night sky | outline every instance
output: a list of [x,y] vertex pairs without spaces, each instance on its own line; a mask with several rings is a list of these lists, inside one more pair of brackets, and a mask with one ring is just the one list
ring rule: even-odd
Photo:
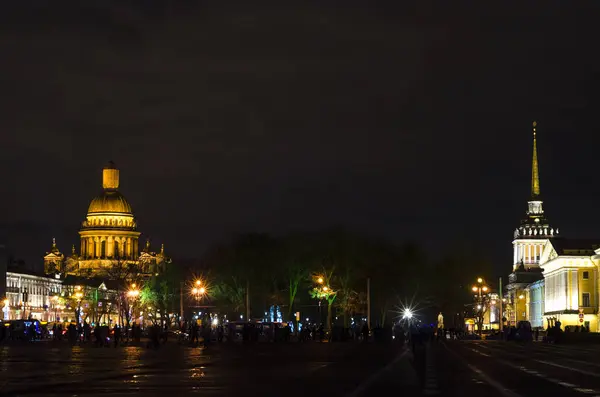
[[566,2],[567,7],[558,7],[559,2],[502,2],[498,8],[482,4],[459,7],[460,2],[376,2],[339,2],[315,2],[258,5],[248,1],[183,2],[174,1],[2,2],[0,9],[0,120],[1,154],[0,236],[16,256],[37,267],[55,235],[63,252],[69,252],[92,197],[101,191],[101,167],[113,159],[121,170],[121,190],[133,207],[140,230],[176,258],[200,257],[207,246],[235,232],[267,232],[275,234],[340,225],[400,242],[410,240],[423,244],[435,258],[461,245],[480,251],[502,275],[511,271],[513,231],[525,213],[531,178],[531,122],[537,119],[541,186],[547,217],[567,237],[600,237],[600,222],[597,147],[600,80],[598,54],[600,2]]

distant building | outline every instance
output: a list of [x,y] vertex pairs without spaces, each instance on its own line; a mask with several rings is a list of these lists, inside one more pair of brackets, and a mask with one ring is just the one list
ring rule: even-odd
[[[8,255],[6,250],[6,246],[0,243],[0,311],[4,308],[5,304],[4,302],[6,295],[6,283],[7,279],[6,275],[7,273],[8,259]],[[4,316],[0,315],[0,319]]]
[[59,249],[54,238],[50,250],[44,257],[44,274],[38,274],[19,268],[9,268],[0,248],[0,297],[2,301],[2,319],[9,320],[27,318],[33,318],[45,321],[76,321],[76,312],[89,321],[118,322],[116,291],[137,280],[157,275],[164,271],[170,259],[166,257],[163,244],[158,253],[152,252],[148,240],[140,253],[138,240],[140,235],[130,204],[119,191],[119,171],[111,161],[102,171],[102,192],[91,200],[87,215],[80,228],[80,249],[78,254],[74,245],[69,256],[65,256]]
[[120,278],[123,274],[118,274],[122,268],[127,268],[132,277],[142,277],[149,276],[162,272],[169,261],[164,252],[164,244],[158,253],[151,252],[149,240],[140,254],[139,247],[139,239],[140,233],[137,229],[137,223],[130,205],[124,196],[118,191],[119,185],[119,172],[114,163],[110,162],[103,170],[102,177],[102,192],[91,200],[88,212],[79,232],[80,238],[80,249],[78,255],[74,246],[70,256],[66,257],[60,252],[54,239],[51,249],[44,258],[44,265],[45,273],[51,275],[57,274],[63,277],[70,275],[89,277]]
[[598,315],[598,267],[600,263],[600,239],[592,240],[570,240],[559,236],[559,229],[550,225],[544,213],[540,190],[536,135],[536,122],[533,126],[533,148],[531,194],[525,219],[514,232],[513,249],[513,270],[509,277],[505,299],[505,315],[508,325],[516,325],[520,321],[529,321],[533,327],[546,327],[559,320],[563,326],[584,326],[594,332],[599,332]]
[[31,318],[46,321],[54,321],[54,317],[52,297],[60,294],[62,281],[57,279],[21,269],[9,269],[4,278],[7,284],[5,298],[8,301],[7,310],[3,310],[3,320],[9,320]]
[[509,325],[516,325],[519,321],[539,319],[533,322],[531,326],[543,326],[539,320],[541,313],[532,313],[540,309],[540,305],[530,308],[527,297],[528,288],[544,278],[540,266],[540,260],[543,250],[550,240],[558,236],[559,230],[551,226],[545,216],[540,191],[539,168],[537,152],[536,122],[533,126],[533,144],[531,190],[531,194],[528,204],[526,215],[519,227],[515,229],[513,237],[513,261],[512,272],[509,276],[508,293],[508,301],[506,306],[505,315]]
[[543,269],[545,289],[544,319],[551,324],[559,320],[563,326],[584,326],[594,332],[599,332],[598,323],[598,267],[600,263],[600,239],[586,240],[554,239],[546,248],[542,255],[541,265]]

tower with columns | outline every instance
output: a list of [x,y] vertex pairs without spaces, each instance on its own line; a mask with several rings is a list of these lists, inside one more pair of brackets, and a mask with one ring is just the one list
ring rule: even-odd
[[49,275],[56,274],[61,274],[63,271],[64,256],[57,247],[56,240],[54,237],[52,240],[52,246],[50,252],[47,252],[44,258],[44,272]]
[[141,233],[137,229],[136,221],[131,206],[124,196],[119,191],[119,171],[113,162],[109,162],[102,170],[102,192],[91,200],[85,219],[82,223],[79,233],[80,237],[79,255],[73,246],[72,254],[67,258],[62,255],[53,240],[52,250],[45,257],[45,271],[49,274],[74,275],[88,277],[110,277],[111,270],[122,264],[135,266],[139,276],[155,274],[164,269],[164,265],[170,261],[164,256],[164,247],[159,254],[150,252],[148,245],[140,255],[138,241]]
[[531,180],[531,194],[529,199],[525,218],[521,221],[520,226],[515,229],[513,236],[513,257],[512,272],[509,276],[507,303],[505,314],[509,325],[515,325],[520,321],[530,320],[528,300],[529,294],[529,286],[544,279],[540,265],[541,257],[545,247],[551,240],[559,235],[559,229],[551,226],[544,213],[543,202],[541,195],[537,146],[537,123],[533,121],[533,146]]
[[551,226],[545,216],[543,208],[543,203],[540,192],[539,169],[537,150],[537,123],[533,121],[533,145],[532,164],[531,193],[525,218],[521,222],[520,226],[514,230],[513,251],[513,272],[521,267],[525,269],[539,268],[541,254],[545,246],[550,238],[557,237],[559,233],[559,229]]

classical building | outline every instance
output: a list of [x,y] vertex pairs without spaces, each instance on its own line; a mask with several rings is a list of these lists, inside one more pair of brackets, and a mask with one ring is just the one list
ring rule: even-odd
[[540,265],[543,269],[544,281],[544,310],[543,317],[546,323],[545,325],[560,321],[563,327],[570,326],[584,326],[593,332],[600,332],[598,321],[598,267],[600,263],[600,239],[588,240],[561,239],[554,239],[546,246],[541,258]]
[[51,299],[61,293],[61,280],[21,269],[13,269],[9,268],[6,274],[6,293],[2,307],[2,320],[9,320],[31,318],[46,321],[53,321],[56,314],[56,302]]
[[80,237],[79,254],[74,245],[69,256],[61,253],[54,238],[50,250],[44,257],[44,274],[36,274],[23,269],[6,268],[5,260],[0,262],[0,276],[7,284],[0,283],[2,320],[11,320],[32,318],[45,321],[76,321],[76,313],[80,314],[80,320],[114,323],[120,321],[118,308],[123,308],[118,302],[119,288],[130,288],[135,281],[160,274],[171,260],[165,256],[163,244],[158,253],[151,251],[148,239],[140,253],[138,243],[140,235],[131,206],[119,190],[119,171],[111,161],[102,171],[102,192],[92,199],[85,219],[82,223],[79,233]]
[[[537,282],[543,279],[542,269],[540,267],[540,260],[543,250],[550,240],[558,236],[560,230],[551,226],[545,215],[540,190],[539,168],[537,150],[537,123],[533,122],[533,143],[531,189],[531,193],[525,217],[521,222],[519,227],[515,229],[513,236],[513,261],[512,272],[509,276],[508,293],[505,315],[509,325],[515,325],[520,321],[535,319],[541,319],[540,306],[530,307],[527,297],[529,288]],[[533,326],[542,326],[537,320]]]
[[141,233],[137,229],[137,224],[131,206],[124,196],[119,191],[119,172],[114,163],[110,162],[102,171],[102,192],[91,200],[86,217],[82,224],[79,232],[80,238],[80,249],[78,255],[74,246],[70,256],[66,257],[59,251],[54,240],[50,251],[44,258],[44,266],[46,274],[56,274],[60,276],[73,275],[91,278],[101,277],[106,278],[121,278],[123,269],[133,273],[132,277],[149,276],[162,272],[169,260],[165,257],[163,245],[159,253],[152,252],[148,240],[141,254],[139,250],[139,238]]
[[600,239],[590,240],[573,240],[564,238],[559,235],[559,229],[552,226],[545,216],[540,192],[539,169],[537,151],[536,122],[533,126],[533,149],[531,191],[526,217],[514,232],[513,249],[513,270],[509,277],[507,288],[505,317],[508,325],[516,325],[519,321],[528,320],[533,327],[547,327],[559,320],[563,326],[584,326],[594,332],[599,332],[598,315],[598,266],[600,266]]

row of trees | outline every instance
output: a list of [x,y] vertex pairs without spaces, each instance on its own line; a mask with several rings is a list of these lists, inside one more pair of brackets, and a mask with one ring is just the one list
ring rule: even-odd
[[308,310],[321,302],[327,306],[327,325],[331,324],[335,316],[346,326],[355,315],[366,315],[367,278],[371,281],[371,325],[391,323],[404,305],[416,306],[424,317],[432,318],[439,311],[461,315],[470,297],[469,284],[473,273],[489,272],[489,264],[479,260],[475,252],[465,249],[458,249],[443,258],[437,253],[430,255],[414,243],[396,244],[382,239],[349,232],[340,228],[311,233],[296,233],[276,238],[266,234],[247,234],[237,236],[226,243],[215,245],[208,250],[201,264],[204,276],[210,283],[208,299],[230,318],[249,311],[253,317],[262,317],[262,313],[272,306],[284,307],[284,320],[293,320],[295,312]]
[[[428,255],[420,246],[411,243],[397,244],[382,239],[349,232],[341,228],[317,232],[295,233],[277,238],[266,234],[249,234],[239,235],[226,242],[210,247],[201,259],[185,268],[176,262],[167,266],[166,272],[145,280],[135,279],[136,268],[129,262],[121,261],[110,270],[113,310],[118,310],[122,324],[129,324],[136,309],[145,313],[144,318],[163,325],[176,323],[178,314],[182,287],[187,306],[194,301],[190,296],[192,284],[197,278],[202,279],[207,290],[202,303],[231,319],[245,317],[262,318],[264,313],[272,306],[282,308],[283,320],[294,320],[296,312],[315,313],[320,305],[327,308],[327,325],[331,325],[335,318],[346,327],[354,316],[366,317],[367,279],[370,279],[371,324],[389,324],[400,315],[403,306],[408,305],[418,310],[424,319],[433,320],[439,311],[445,312],[446,324],[460,324],[465,311],[465,303],[471,300],[470,284],[473,274],[489,274],[489,264],[478,259],[484,256],[468,249],[455,249],[445,256],[436,251]],[[139,289],[139,296],[132,300],[130,295],[131,283],[136,283]]]

